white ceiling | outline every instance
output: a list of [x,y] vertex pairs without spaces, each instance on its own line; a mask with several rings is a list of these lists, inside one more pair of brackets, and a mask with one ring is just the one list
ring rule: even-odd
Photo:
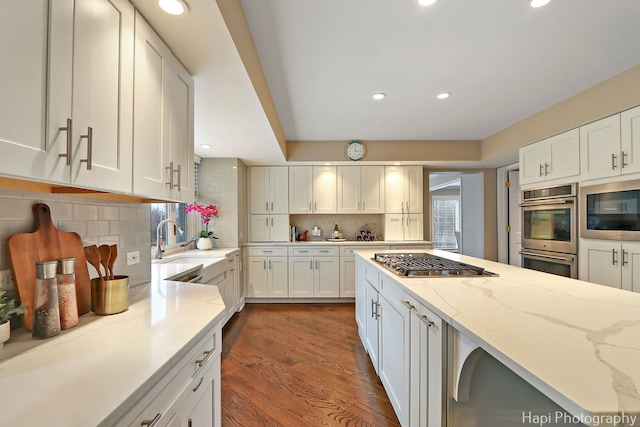
[[[309,141],[361,139],[366,140],[480,140],[640,62],[640,0],[553,0],[545,8],[531,9],[524,0],[439,0],[434,6],[420,7],[415,0],[241,0],[286,139]],[[132,0],[194,75],[196,82],[196,152],[203,157],[239,157],[249,164],[284,162],[277,143],[214,0],[187,0],[191,10],[188,16],[175,19],[157,11],[152,0]],[[374,101],[370,96],[378,91],[388,94],[386,100]],[[440,101],[434,97],[442,91],[452,92],[450,99]],[[205,153],[198,145],[210,142],[215,148]]]

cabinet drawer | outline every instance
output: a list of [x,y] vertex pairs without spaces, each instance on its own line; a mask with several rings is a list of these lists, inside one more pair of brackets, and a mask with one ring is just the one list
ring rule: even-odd
[[248,256],[287,256],[287,246],[281,246],[279,247],[249,247]]
[[236,267],[236,266],[238,262],[238,257],[237,255],[233,255],[231,256],[226,258],[225,265],[226,269],[232,268]]
[[386,275],[382,275],[380,279],[380,287],[379,292],[391,303],[395,305],[399,305],[405,297],[405,293],[403,287],[392,279]]
[[377,290],[379,286],[378,279],[379,281],[379,271],[377,267],[365,261],[362,265],[363,265],[363,270],[365,279]]
[[354,256],[354,251],[363,250],[381,251],[388,250],[390,246],[384,246],[378,245],[374,246],[370,245],[364,246],[340,246],[340,257],[350,256]]
[[339,256],[339,248],[336,246],[332,246],[330,247],[289,247],[289,256]]

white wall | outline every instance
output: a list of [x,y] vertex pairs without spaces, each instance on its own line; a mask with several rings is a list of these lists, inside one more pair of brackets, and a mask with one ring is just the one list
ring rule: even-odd
[[462,228],[462,254],[479,258],[484,258],[485,236],[484,211],[484,174],[482,172],[471,174],[461,174],[461,204],[462,210],[461,214]]

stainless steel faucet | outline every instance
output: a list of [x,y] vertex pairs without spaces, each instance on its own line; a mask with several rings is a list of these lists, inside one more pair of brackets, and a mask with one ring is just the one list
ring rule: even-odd
[[157,244],[156,259],[162,259],[162,254],[164,251],[162,248],[161,241],[160,230],[162,226],[166,223],[173,223],[177,228],[181,235],[183,235],[185,231],[184,230],[179,224],[173,220],[169,219],[165,219],[160,222],[157,227]]

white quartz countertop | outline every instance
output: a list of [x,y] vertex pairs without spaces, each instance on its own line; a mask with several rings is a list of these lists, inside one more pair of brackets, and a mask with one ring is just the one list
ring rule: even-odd
[[153,264],[151,283],[131,289],[130,306],[126,312],[109,316],[100,316],[90,313],[81,316],[78,326],[47,340],[32,339],[29,333],[23,330],[13,330],[11,338],[0,351],[0,413],[2,426],[51,426],[80,427],[95,426],[106,420],[110,423],[151,388],[153,384],[173,367],[199,339],[223,317],[224,304],[217,288],[213,286],[181,283],[162,280],[169,268],[173,273],[184,267]]
[[367,241],[347,240],[339,242],[333,241],[329,241],[325,239],[312,240],[291,242],[265,242],[259,243],[257,242],[243,243],[243,246],[283,246],[326,245],[350,245],[365,246],[370,245],[372,246],[381,245],[385,246],[390,245],[404,245],[408,246],[425,245],[431,245],[432,241]]
[[[401,278],[380,266],[380,271],[397,280],[405,289],[455,328],[473,340],[485,350],[574,416],[625,414],[640,415],[640,294],[442,251],[423,251],[485,268],[500,275],[496,277],[458,279],[454,278]],[[374,252],[361,250],[356,254],[377,266],[372,259]]]

